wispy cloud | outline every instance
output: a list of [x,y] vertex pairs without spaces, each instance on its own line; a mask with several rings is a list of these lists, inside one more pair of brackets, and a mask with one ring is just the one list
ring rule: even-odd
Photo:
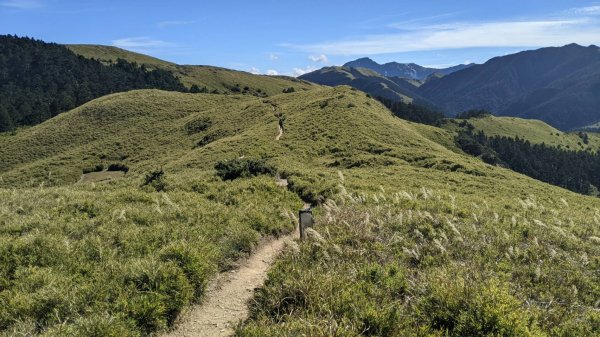
[[584,15],[600,15],[600,5],[596,5],[594,6],[582,7],[578,8],[574,8],[567,10],[567,13],[571,14]]
[[529,47],[562,45],[574,42],[582,44],[595,44],[600,43],[600,26],[596,20],[588,17],[576,17],[557,20],[510,21],[466,23],[460,22],[414,27],[408,30],[386,34],[364,36],[359,38],[303,45],[285,44],[283,46],[307,52],[335,55],[369,55],[416,51],[423,51],[480,47]]
[[148,37],[131,37],[119,39],[112,41],[112,44],[117,47],[127,49],[151,49],[155,48],[168,47],[173,45],[171,43],[160,40],[153,39]]
[[162,29],[163,28],[172,27],[170,26],[175,26],[190,25],[195,23],[197,21],[189,20],[169,20],[167,21],[162,21],[157,24],[157,27]]
[[435,15],[424,17],[420,17],[407,20],[398,22],[395,22],[387,25],[387,27],[391,28],[402,29],[406,28],[408,25],[413,25],[417,23],[421,23],[421,24],[434,21],[443,18],[450,17],[457,14],[456,12],[451,12],[453,13],[447,13]]
[[0,6],[5,7],[24,10],[33,9],[35,9],[43,7],[43,3],[41,1],[35,0],[8,0],[0,2]]
[[259,69],[255,67],[252,67],[247,71],[253,74],[258,75],[260,74],[260,70]]
[[318,63],[328,63],[329,61],[326,55],[325,54],[322,54],[318,55],[311,55],[307,58],[313,62]]
[[270,69],[268,71],[267,69],[266,75],[273,76],[275,76],[279,74],[278,71]]
[[300,76],[307,73],[317,70],[318,68],[314,66],[308,66],[304,68],[294,68],[293,71],[293,76],[296,77]]
[[274,61],[275,61],[279,60],[280,56],[278,54],[274,53],[269,53],[268,58],[269,56],[269,60]]

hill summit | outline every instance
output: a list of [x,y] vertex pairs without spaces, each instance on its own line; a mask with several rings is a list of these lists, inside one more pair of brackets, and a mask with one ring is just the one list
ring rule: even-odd
[[446,68],[438,68],[424,67],[414,63],[405,63],[391,62],[383,64],[380,64],[367,57],[363,57],[356,60],[345,63],[343,67],[360,68],[365,68],[373,70],[382,75],[388,77],[398,77],[416,80],[424,80],[433,74],[446,75],[472,66],[475,64],[463,64]]

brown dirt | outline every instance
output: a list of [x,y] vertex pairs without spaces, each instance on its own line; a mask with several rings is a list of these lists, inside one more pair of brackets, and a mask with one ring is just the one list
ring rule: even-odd
[[164,337],[206,337],[229,336],[233,334],[235,325],[240,321],[246,319],[248,314],[248,307],[247,302],[252,298],[254,289],[261,286],[266,278],[268,269],[282,250],[287,242],[291,242],[296,233],[284,237],[263,242],[247,260],[243,261],[239,269],[229,272],[222,273],[210,284],[206,293],[204,302],[194,307],[177,322],[174,330],[167,333]]

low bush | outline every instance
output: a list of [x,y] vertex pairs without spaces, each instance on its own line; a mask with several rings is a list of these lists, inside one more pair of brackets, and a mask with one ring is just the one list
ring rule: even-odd
[[233,159],[235,160],[221,161],[216,164],[215,167],[218,176],[223,180],[233,180],[239,178],[244,178],[266,174],[269,175],[273,175],[276,173],[276,169],[271,165],[266,163],[266,159]]
[[121,171],[126,173],[129,171],[129,167],[124,164],[118,163],[112,163],[114,164],[110,164],[107,169],[109,171]]
[[202,118],[188,122],[185,126],[185,129],[188,135],[199,133],[206,130],[207,129],[212,125],[212,121],[207,117],[203,118]]
[[83,174],[86,174],[94,172],[99,172],[105,169],[103,164],[99,164],[92,167],[88,167],[83,169]]
[[164,171],[161,169],[159,170],[155,170],[148,173],[146,175],[142,184],[142,186],[150,186],[154,188],[157,192],[164,191],[166,188],[165,175]]

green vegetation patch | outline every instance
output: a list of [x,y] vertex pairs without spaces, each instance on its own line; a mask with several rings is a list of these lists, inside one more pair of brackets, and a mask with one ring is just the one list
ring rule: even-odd
[[[499,205],[483,200],[473,204],[462,196],[425,189],[387,193],[383,189],[373,194],[349,194],[342,188],[342,194],[326,202],[313,230],[307,231],[308,240],[298,245],[292,245],[271,271],[267,282],[257,293],[251,305],[251,318],[237,329],[237,336],[278,336],[282,335],[341,336],[591,336],[600,331],[600,316],[597,310],[599,292],[596,268],[600,262],[597,241],[598,225],[569,226],[570,222],[586,216],[572,211],[565,199],[558,198],[542,203],[533,196]],[[600,219],[597,209],[594,222]]]

